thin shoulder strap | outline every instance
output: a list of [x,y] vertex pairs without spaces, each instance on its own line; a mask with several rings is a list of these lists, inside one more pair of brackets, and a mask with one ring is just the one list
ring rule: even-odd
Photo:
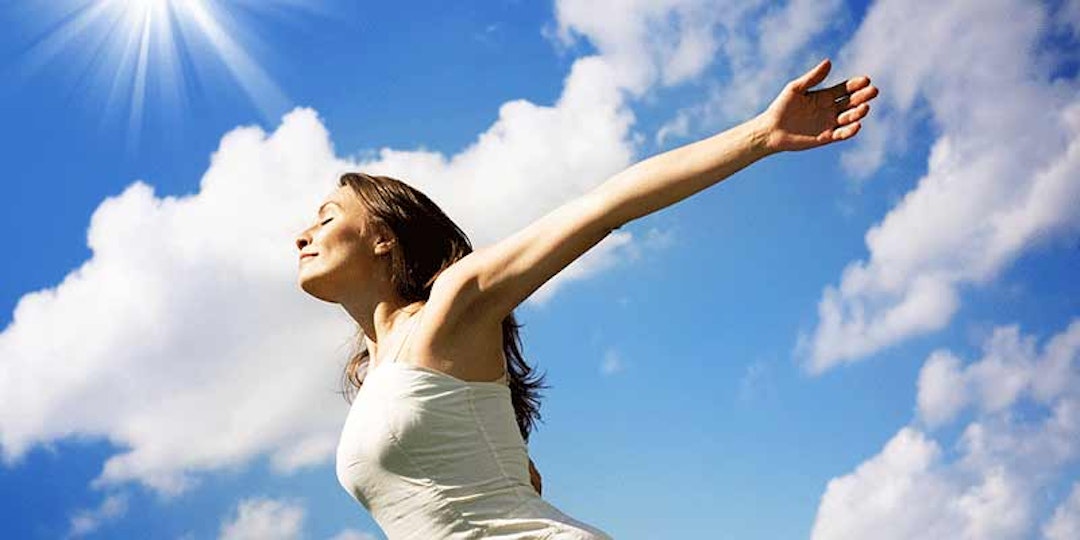
[[398,357],[403,349],[405,344],[415,329],[419,322],[420,317],[422,317],[423,308],[427,305],[421,307],[417,314],[415,314],[410,322],[410,328],[399,344],[396,352],[391,361],[396,362]]

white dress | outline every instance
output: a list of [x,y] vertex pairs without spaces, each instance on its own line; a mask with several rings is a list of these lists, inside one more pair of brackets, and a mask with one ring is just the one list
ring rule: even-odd
[[368,510],[390,540],[487,539],[612,540],[605,532],[572,518],[542,499],[530,484],[527,449],[517,426],[505,375],[492,383],[465,381],[432,369],[397,361],[401,345],[392,359],[369,371],[350,408],[337,449],[336,472],[340,484]]

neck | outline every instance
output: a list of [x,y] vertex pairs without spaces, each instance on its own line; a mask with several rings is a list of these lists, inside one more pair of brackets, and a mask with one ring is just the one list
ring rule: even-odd
[[410,303],[403,300],[395,294],[368,297],[368,299],[352,298],[341,303],[346,312],[356,321],[363,331],[367,348],[372,358],[378,358],[380,344],[388,343],[388,338],[392,332],[396,331],[397,325],[405,321],[423,305],[420,301]]

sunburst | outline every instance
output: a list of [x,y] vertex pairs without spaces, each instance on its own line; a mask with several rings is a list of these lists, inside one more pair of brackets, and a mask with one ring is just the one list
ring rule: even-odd
[[152,105],[177,118],[189,99],[193,81],[201,88],[213,91],[222,77],[213,75],[224,67],[230,81],[241,89],[265,120],[271,120],[289,106],[289,99],[261,65],[248,53],[238,37],[245,29],[232,13],[241,3],[246,11],[274,11],[283,6],[313,12],[321,10],[320,0],[300,3],[296,0],[223,1],[219,0],[59,0],[46,3],[47,16],[52,16],[56,22],[36,42],[24,58],[31,72],[62,61],[63,70],[86,75],[90,87],[86,97],[96,104],[104,100],[104,119],[118,113],[127,118],[129,142],[138,139],[145,110]]

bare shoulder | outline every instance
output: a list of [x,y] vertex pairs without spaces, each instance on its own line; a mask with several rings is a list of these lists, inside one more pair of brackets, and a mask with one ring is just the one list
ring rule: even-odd
[[460,281],[452,267],[441,274],[432,288],[431,295],[424,305],[421,319],[408,344],[408,362],[439,371],[466,381],[492,381],[504,373],[505,362],[501,321],[491,321],[479,316],[468,284]]

